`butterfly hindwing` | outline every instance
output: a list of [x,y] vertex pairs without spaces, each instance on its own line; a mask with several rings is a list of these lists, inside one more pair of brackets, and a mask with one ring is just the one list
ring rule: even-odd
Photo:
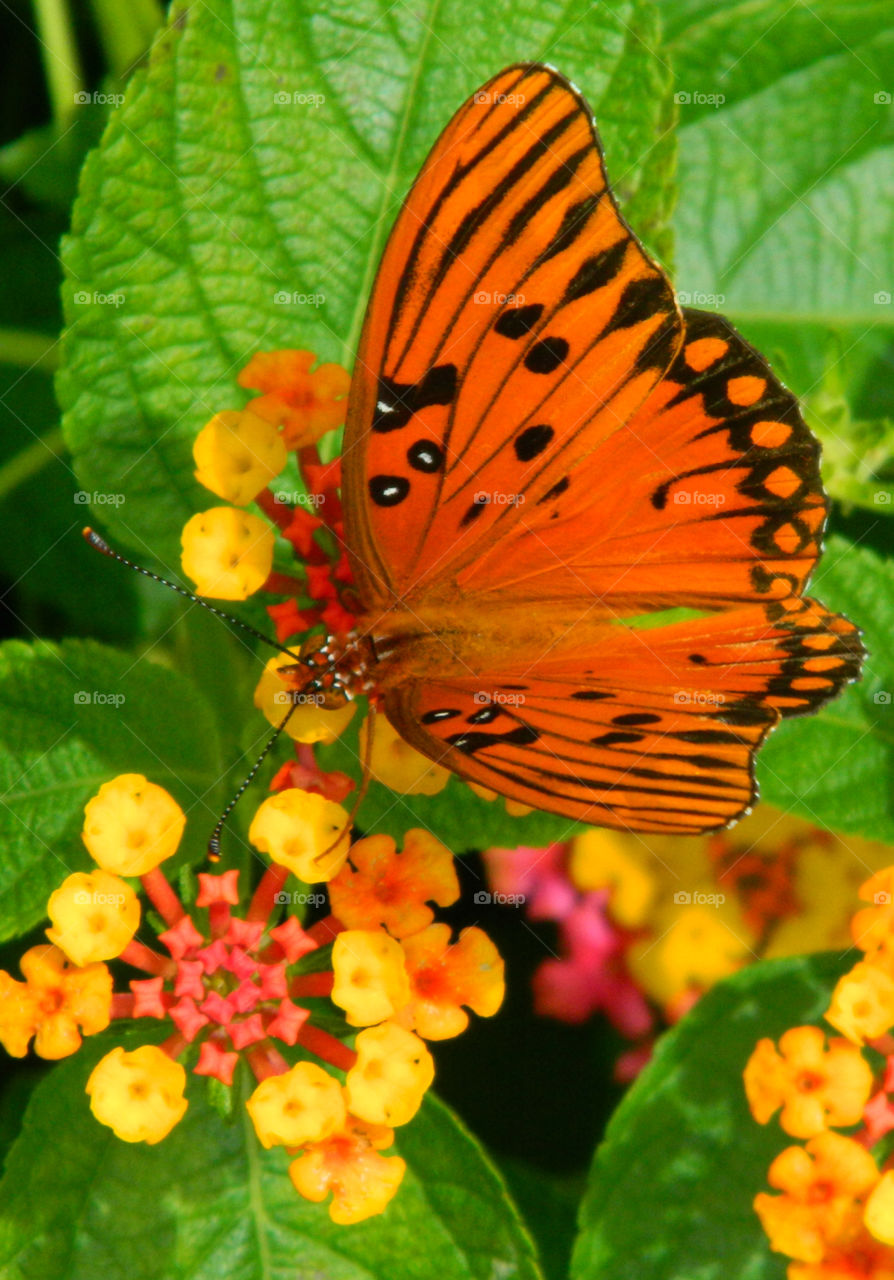
[[425,590],[477,556],[520,511],[550,503],[572,466],[633,415],[656,385],[682,343],[682,326],[672,288],[621,219],[607,184],[594,125],[580,94],[557,73],[543,66],[515,66],[500,74],[462,106],[436,144],[403,207],[388,243],[370,303],[355,370],[345,439],[346,537],[364,599],[381,601]]
[[862,651],[856,627],[810,600],[791,600],[764,606],[754,606],[649,630],[606,624],[589,638],[589,648],[548,654],[539,660],[463,679],[406,682],[387,696],[385,710],[404,738],[424,754],[471,780],[527,804],[550,809],[576,820],[625,829],[684,834],[719,828],[740,815],[754,799],[753,753],[780,717],[815,710],[858,674]]

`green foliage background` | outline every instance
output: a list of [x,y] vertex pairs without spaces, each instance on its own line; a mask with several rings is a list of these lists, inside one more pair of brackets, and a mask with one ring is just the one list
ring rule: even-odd
[[[250,700],[262,656],[150,585],[92,557],[77,535],[88,517],[144,562],[176,577],[180,526],[209,500],[192,478],[190,441],[212,412],[243,403],[234,375],[254,350],[297,345],[349,364],[375,265],[399,203],[432,141],[462,98],[507,62],[544,58],[575,80],[593,105],[622,210],[691,302],[729,314],[801,397],[826,453],[826,483],[834,499],[828,546],[812,590],[863,626],[870,654],[864,679],[818,717],[777,730],[760,757],[759,775],[765,797],[824,826],[894,842],[892,629],[894,268],[894,14],[876,0],[602,0],[411,3],[208,0],[159,12],[153,0],[101,0],[82,6],[20,0],[9,18],[20,91],[4,101],[0,322],[0,497],[7,640],[0,649],[0,932],[9,969],[62,871],[85,865],[78,834],[83,803],[105,778],[140,770],[173,790],[191,818],[182,862],[196,863],[208,827],[267,731]],[[505,1158],[503,1172],[528,1220],[525,1228],[489,1158],[452,1113],[436,1102],[400,1136],[411,1184],[383,1219],[344,1234],[290,1193],[282,1164],[194,1105],[184,1132],[149,1153],[120,1146],[88,1118],[82,1094],[86,1056],[39,1084],[18,1133],[34,1073],[11,1074],[0,1125],[10,1151],[0,1213],[0,1275],[15,1277],[221,1274],[244,1276],[563,1276],[573,1243],[575,1193],[565,1177]],[[738,1073],[756,1037],[821,1009],[828,962],[760,967],[722,988],[677,1030],[619,1110],[590,1176],[573,1263],[575,1278],[732,1274],[760,1280],[785,1273],[758,1239],[747,1205],[768,1164],[768,1139],[745,1120]],[[440,797],[400,799],[373,785],[360,819],[367,830],[428,825],[459,852],[491,844],[539,844],[567,835],[568,825],[542,814],[515,820],[453,781]],[[553,1142],[571,1148],[576,1115],[604,1086],[612,1045],[574,1040],[568,1099],[552,1100],[567,1127]],[[460,1112],[486,1124],[501,1087],[445,1048],[447,1089]],[[496,1023],[490,1068],[527,1070]],[[519,1113],[513,1140],[491,1139],[518,1157],[538,1118]],[[631,1176],[639,1167],[670,1169],[682,1143],[688,1155],[680,1178]],[[330,752],[333,766],[349,767],[357,744],[349,735]],[[321,306],[278,303],[280,292],[324,296]],[[228,856],[251,865],[238,820]],[[35,1219],[30,1197],[47,1183],[54,1189]],[[721,1148],[737,1150],[717,1194]],[[722,1062],[708,1047],[723,1037]]]

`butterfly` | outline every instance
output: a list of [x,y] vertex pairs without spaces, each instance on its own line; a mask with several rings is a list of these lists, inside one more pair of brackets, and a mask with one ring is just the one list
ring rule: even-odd
[[593,116],[578,89],[546,64],[518,64],[493,77],[458,110],[426,159],[391,232],[371,294],[349,394],[343,453],[345,532],[369,674],[385,714],[406,742],[463,778],[528,805],[600,826],[684,835],[722,827],[743,814],[755,799],[754,752],[781,718],[815,711],[858,675],[863,654],[857,627],[802,593],[819,556],[827,506],[819,471],[819,446],[765,360],[719,315],[680,306],[668,279],[623,220],[608,185]]

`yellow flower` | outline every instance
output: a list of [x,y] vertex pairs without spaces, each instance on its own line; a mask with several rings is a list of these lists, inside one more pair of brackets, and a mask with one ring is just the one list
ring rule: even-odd
[[874,1238],[888,1245],[894,1245],[894,1171],[888,1171],[882,1174],[881,1178],[869,1196],[864,1213],[864,1223],[867,1229]]
[[[21,957],[20,966],[31,999],[19,991],[14,992],[12,1011],[18,1024],[18,1034],[14,1036],[20,1046],[30,1002],[33,1017],[30,1032],[34,1034],[34,1051],[41,1057],[54,1060],[73,1054],[82,1044],[81,1034],[92,1035],[107,1028],[110,1021],[112,994],[112,977],[106,966],[100,963],[81,968],[70,965],[62,951],[53,946],[44,945],[31,948]],[[4,1018],[10,1013],[4,1008]]]
[[410,986],[401,945],[383,931],[345,930],[336,936],[332,951],[332,965],[334,980],[331,995],[333,1002],[345,1010],[348,1023],[353,1026],[368,1026],[391,1017],[407,1003],[410,997]]
[[349,815],[342,806],[319,795],[296,788],[289,788],[267,798],[260,806],[249,828],[249,841],[276,864],[286,867],[306,884],[330,880],[346,861],[350,846]]
[[[347,702],[344,707],[329,710],[320,705],[313,695],[298,694],[299,702],[285,726],[285,731],[293,740],[304,743],[331,743],[344,731],[356,711],[357,702]],[[298,660],[285,654],[279,654],[268,661],[254,693],[254,704],[273,726],[278,726],[284,719],[293,701],[292,689],[276,672],[282,667],[294,666]]]
[[10,1056],[20,1058],[27,1055],[29,1043],[39,1024],[39,1009],[37,997],[26,983],[16,981],[7,971],[0,970],[0,1043]]
[[276,1145],[301,1147],[308,1143],[324,1140],[343,1126],[347,1115],[341,1085],[322,1068],[310,1062],[300,1062],[285,1073],[268,1077],[259,1084],[246,1104],[259,1140],[266,1149]]
[[827,1046],[824,1032],[814,1025],[789,1028],[780,1039],[778,1052],[771,1039],[761,1039],[745,1068],[744,1077],[747,1097],[754,1118],[764,1125],[781,1106],[780,1124],[784,1131],[794,1137],[811,1137],[831,1126],[848,1126],[859,1122],[873,1086],[873,1072],[858,1048],[847,1040],[833,1039]]
[[275,542],[273,530],[263,519],[232,507],[217,507],[194,515],[184,527],[182,534],[182,564],[185,574],[194,581],[199,595],[228,600],[244,600],[262,587],[272,570]]
[[688,905],[676,905],[661,915],[654,926],[658,938],[647,938],[635,943],[628,954],[631,973],[647,994],[666,1007],[688,991],[701,992],[736,970],[751,957],[747,933],[732,904],[705,905],[692,903]]
[[568,869],[572,881],[581,892],[610,888],[609,913],[623,928],[634,929],[644,924],[655,897],[656,882],[644,859],[652,856],[644,847],[607,830],[591,829],[572,841]]
[[185,816],[177,803],[167,791],[138,774],[123,774],[104,784],[85,807],[85,821],[82,837],[92,857],[104,870],[126,876],[141,876],[152,870],[176,852],[185,824]]
[[858,1044],[877,1038],[894,1025],[894,979],[881,968],[862,960],[839,980],[834,990],[829,1008],[825,1016],[827,1021],[849,1039]]
[[245,506],[283,470],[288,460],[288,451],[280,433],[274,424],[247,409],[242,411],[226,411],[218,413],[202,428],[193,445],[193,454],[197,469],[194,474],[199,483],[224,500],[238,506]]
[[423,1040],[393,1022],[385,1022],[361,1031],[356,1039],[357,1062],[347,1074],[346,1095],[350,1111],[355,1115],[374,1124],[397,1125],[407,1123],[417,1111],[424,1095],[434,1078],[434,1062]]
[[[375,779],[391,789],[402,794],[414,794],[435,795],[445,787],[450,776],[450,770],[431,761],[405,742],[386,718],[380,715],[376,717],[370,761],[370,772]],[[360,729],[359,752],[361,759],[366,759],[369,718]]]
[[289,1175],[298,1193],[312,1202],[321,1202],[331,1191],[334,1196],[328,1212],[332,1221],[341,1224],[355,1223],[382,1212],[396,1193],[406,1169],[405,1161],[398,1156],[384,1157],[379,1152],[393,1144],[394,1134],[392,1128],[369,1124],[349,1115],[345,1127],[324,1141],[310,1145],[290,1166]]
[[118,956],[132,939],[140,923],[140,907],[138,897],[126,882],[104,870],[100,869],[90,873],[75,873],[68,877],[49,899],[48,912],[53,927],[46,930],[48,938],[79,967]]
[[188,1103],[184,1096],[186,1073],[180,1063],[174,1061],[158,1047],[147,1044],[127,1053],[120,1045],[101,1059],[89,1077],[86,1090],[91,1099],[91,1110],[98,1121],[111,1128],[121,1140],[132,1143],[145,1142],[151,1145],[159,1142],[172,1130],[185,1113]]

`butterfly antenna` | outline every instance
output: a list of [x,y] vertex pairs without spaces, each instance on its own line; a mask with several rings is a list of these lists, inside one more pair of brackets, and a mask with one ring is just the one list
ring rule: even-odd
[[219,609],[183,587],[128,559],[112,548],[101,535],[88,526],[82,530],[83,536],[90,546],[105,556],[154,581],[163,585],[227,623],[244,631],[273,648],[297,661],[296,654],[286,646],[279,643],[244,621]]
[[370,702],[367,723],[366,741],[362,763],[362,774],[360,786],[354,798],[345,828],[335,838],[328,847],[312,860],[319,863],[328,856],[342,840],[345,831],[349,831],[353,825],[357,813],[366,795],[371,777],[371,759],[374,727],[376,714],[375,706]]
[[207,855],[210,862],[215,863],[220,860],[220,841],[223,828],[236,805],[255,777],[260,767],[288,723],[298,704],[294,702],[288,712],[269,738],[250,770],[222,812],[208,842]]

